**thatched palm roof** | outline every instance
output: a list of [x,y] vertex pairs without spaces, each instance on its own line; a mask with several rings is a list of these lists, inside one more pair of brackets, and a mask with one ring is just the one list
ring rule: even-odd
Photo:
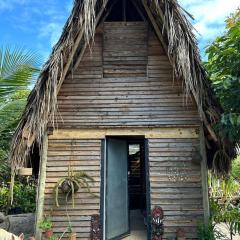
[[[75,0],[74,6],[71,14],[64,28],[60,39],[53,49],[51,56],[43,68],[38,80],[28,99],[28,103],[17,128],[12,142],[11,157],[12,166],[13,170],[26,165],[33,145],[37,144],[41,147],[42,138],[50,122],[54,127],[54,119],[57,109],[57,98],[58,92],[66,76],[77,61],[77,57],[82,55],[87,45],[93,37],[97,26],[104,18],[111,6],[116,1],[112,0]],[[180,78],[184,80],[184,90],[187,95],[191,94],[194,98],[197,104],[199,113],[203,121],[206,135],[209,135],[214,146],[215,157],[210,161],[217,171],[228,171],[233,153],[232,148],[228,143],[215,133],[212,126],[219,120],[221,113],[221,109],[214,98],[214,94],[206,77],[206,73],[202,66],[196,40],[193,32],[193,28],[186,17],[186,13],[181,7],[176,0],[131,0],[145,16],[154,29],[158,37],[166,51],[173,66],[176,77]]]

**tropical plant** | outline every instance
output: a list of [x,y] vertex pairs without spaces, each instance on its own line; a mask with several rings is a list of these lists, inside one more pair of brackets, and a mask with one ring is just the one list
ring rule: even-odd
[[10,173],[9,164],[7,161],[9,153],[10,144],[13,133],[18,123],[20,117],[24,109],[26,102],[27,97],[29,93],[29,88],[34,82],[39,72],[38,67],[40,64],[40,58],[35,52],[29,51],[24,48],[18,47],[13,48],[10,47],[0,48],[0,184],[8,182],[10,177]]
[[213,175],[215,174],[209,173],[208,180],[208,184],[210,188],[210,193],[212,198],[222,198],[220,199],[224,202],[227,201],[229,202],[233,197],[238,195],[240,190],[240,184],[232,175],[221,177],[220,177]]
[[210,199],[210,206],[211,214],[210,221],[215,224],[213,224],[213,228],[216,224],[225,224],[229,231],[231,239],[232,239],[233,236],[237,234],[240,234],[240,206],[234,206],[228,203],[222,204],[224,203],[219,204],[218,200],[214,199]]
[[238,181],[239,183],[240,181],[240,156],[239,156],[233,161],[232,165],[232,169],[231,173],[232,177]]
[[7,100],[5,101],[0,101],[0,136],[0,184],[8,182],[10,179],[10,171],[9,164],[7,161],[9,153],[11,139],[14,131],[18,123],[20,117],[24,109],[26,102],[27,97],[29,93],[29,90],[20,90],[15,93],[10,95],[9,95]]
[[39,222],[39,228],[44,231],[46,231],[52,229],[53,225],[53,224],[50,218],[46,216],[43,217],[45,218],[41,219],[43,220]]
[[210,221],[207,225],[199,222],[197,230],[197,235],[199,240],[226,240],[226,237],[216,229],[214,224],[211,222]]
[[25,213],[34,212],[36,208],[35,198],[36,196],[36,189],[35,182],[32,180],[27,182],[25,181],[19,182],[21,181],[16,181],[13,189],[15,198],[13,203],[10,207],[9,198],[9,192],[10,192],[8,184],[2,184],[0,188],[0,212],[4,212],[7,213],[5,214],[14,213],[18,208],[21,213]]
[[26,86],[27,87],[32,84],[34,80],[39,72],[38,67],[40,62],[39,60],[39,56],[34,52],[27,50],[24,48],[15,47],[15,48],[6,47],[0,49],[0,99],[6,99],[9,95],[14,93],[20,90],[26,90]]
[[220,102],[224,112],[223,112],[222,116],[221,121],[217,123],[216,128],[221,135],[226,138],[233,143],[239,144],[240,140],[240,69],[240,10],[238,10],[233,14],[226,20],[226,29],[225,33],[221,36],[216,38],[216,40],[207,48],[206,52],[208,56],[208,60],[205,65],[212,83],[215,92],[217,97]]
[[49,237],[48,240],[58,240],[59,238],[55,235],[53,235]]
[[75,194],[78,190],[80,188],[85,188],[90,193],[94,196],[95,196],[91,191],[90,189],[89,182],[94,182],[94,179],[87,174],[85,172],[81,171],[75,174],[70,166],[68,168],[68,176],[60,179],[56,184],[54,187],[55,199],[55,203],[58,208],[59,206],[59,188],[66,196],[66,204],[68,200],[68,197],[71,196],[72,200],[72,206],[73,208],[75,204],[74,201],[75,203],[74,197],[75,199]]

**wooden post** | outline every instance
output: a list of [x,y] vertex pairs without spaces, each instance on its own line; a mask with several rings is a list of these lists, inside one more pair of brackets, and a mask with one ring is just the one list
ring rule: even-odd
[[40,158],[40,167],[39,172],[38,187],[37,200],[36,219],[35,234],[36,240],[41,240],[41,231],[38,226],[39,226],[39,223],[43,217],[44,203],[44,195],[45,187],[46,173],[47,157],[48,141],[48,137],[47,132],[46,132],[43,138],[42,146],[42,150]]
[[207,163],[207,159],[205,143],[205,138],[204,133],[203,126],[201,126],[200,131],[200,152],[202,157],[201,166],[201,170],[202,188],[203,200],[204,218],[204,223],[207,224],[208,224],[210,213],[209,205],[208,186],[208,174]]

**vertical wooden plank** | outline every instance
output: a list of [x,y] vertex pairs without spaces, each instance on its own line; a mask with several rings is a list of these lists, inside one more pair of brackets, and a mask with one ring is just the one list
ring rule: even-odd
[[200,131],[200,150],[202,158],[201,165],[201,169],[202,185],[203,199],[204,217],[204,223],[207,224],[208,224],[208,222],[210,214],[209,204],[208,187],[208,175],[206,151],[205,142],[205,138],[204,133],[203,126],[201,126]]
[[38,226],[39,226],[39,222],[40,222],[43,216],[44,202],[44,193],[45,189],[46,171],[47,159],[48,143],[48,137],[47,132],[46,132],[43,138],[42,146],[42,150],[40,162],[40,167],[38,187],[37,204],[36,217],[36,221],[35,232],[36,240],[41,240],[41,231]]

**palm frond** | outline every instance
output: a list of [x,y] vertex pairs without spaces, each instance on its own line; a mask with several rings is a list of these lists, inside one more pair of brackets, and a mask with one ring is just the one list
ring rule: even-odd
[[0,50],[0,98],[4,98],[10,94],[15,92],[18,90],[25,89],[32,84],[34,84],[37,77],[40,72],[38,68],[39,68],[40,64],[40,58],[37,53],[27,50],[24,48],[17,48],[19,47],[12,48],[8,47],[4,48],[2,47]]

